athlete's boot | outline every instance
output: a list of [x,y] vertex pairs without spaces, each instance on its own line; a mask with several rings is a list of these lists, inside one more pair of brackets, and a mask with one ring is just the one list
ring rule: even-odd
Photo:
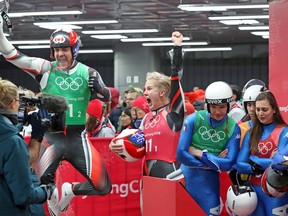
[[67,210],[69,206],[70,202],[75,195],[72,190],[72,184],[71,184],[67,182],[65,182],[64,184],[63,182],[62,189],[62,195],[61,199],[59,203],[60,208],[62,212]]
[[50,199],[47,200],[48,208],[49,212],[51,216],[59,216],[61,211],[60,212],[60,207],[58,201],[58,190],[55,186],[55,188],[52,194]]

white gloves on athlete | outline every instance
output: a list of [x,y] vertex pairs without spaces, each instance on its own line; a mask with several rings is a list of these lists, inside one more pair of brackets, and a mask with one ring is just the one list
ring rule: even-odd
[[16,55],[17,51],[13,45],[8,41],[4,34],[3,29],[3,22],[4,22],[2,17],[0,14],[0,51],[6,59],[7,58],[11,57],[15,55]]

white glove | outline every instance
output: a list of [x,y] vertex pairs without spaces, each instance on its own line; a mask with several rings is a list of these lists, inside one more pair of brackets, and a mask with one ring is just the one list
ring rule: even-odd
[[7,58],[8,58],[17,54],[17,50],[15,48],[11,43],[11,42],[8,41],[4,34],[3,29],[3,23],[4,21],[1,15],[0,16],[0,51],[6,59]]
[[3,19],[1,15],[0,16],[0,34],[4,34],[3,31]]
[[8,0],[0,0],[0,14],[3,10],[5,13],[8,13],[9,7],[10,7],[9,2]]

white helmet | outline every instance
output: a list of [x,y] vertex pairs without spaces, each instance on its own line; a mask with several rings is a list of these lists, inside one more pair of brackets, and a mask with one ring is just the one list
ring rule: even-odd
[[252,102],[256,101],[256,97],[263,91],[267,89],[264,86],[260,85],[253,85],[249,87],[245,90],[245,91],[243,95],[243,100],[244,106],[246,113],[248,113],[247,108],[247,102]]
[[230,85],[225,82],[221,81],[217,81],[212,83],[206,88],[205,93],[205,100],[207,104],[207,108],[209,113],[210,111],[209,104],[220,104],[227,103],[228,107],[227,112],[229,111],[229,103],[232,101],[233,93],[231,88]]
[[251,214],[256,209],[258,201],[256,192],[254,190],[251,186],[243,186],[233,185],[228,188],[227,195],[227,206],[232,213],[239,216],[246,216]]
[[246,102],[255,101],[257,96],[266,88],[261,85],[255,85],[248,87],[245,91],[243,95],[243,102]]

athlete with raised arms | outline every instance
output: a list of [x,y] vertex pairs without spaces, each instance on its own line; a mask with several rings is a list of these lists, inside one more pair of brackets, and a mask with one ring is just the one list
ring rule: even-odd
[[[56,132],[46,131],[45,136],[50,145],[41,157],[39,162],[41,182],[49,181],[54,178],[60,161],[66,160],[74,166],[87,180],[86,182],[74,184],[66,183],[62,184],[62,198],[58,203],[58,193],[56,189],[48,205],[51,215],[59,215],[61,211],[66,211],[72,198],[76,195],[105,195],[111,191],[111,183],[105,166],[98,152],[89,141],[87,137],[81,134],[85,127],[86,115],[86,109],[92,93],[94,98],[106,101],[110,100],[110,90],[104,84],[100,75],[96,70],[81,63],[76,60],[79,50],[79,46],[80,40],[75,31],[67,29],[57,29],[52,33],[50,38],[51,56],[55,61],[50,61],[40,58],[30,57],[19,52],[7,39],[4,35],[3,28],[3,21],[0,17],[0,51],[7,60],[22,70],[28,73],[39,81],[41,92],[63,96],[68,100],[69,108],[66,112],[66,120],[64,129]],[[39,154],[40,146],[35,146],[34,152],[30,153],[31,161],[37,161]]]

